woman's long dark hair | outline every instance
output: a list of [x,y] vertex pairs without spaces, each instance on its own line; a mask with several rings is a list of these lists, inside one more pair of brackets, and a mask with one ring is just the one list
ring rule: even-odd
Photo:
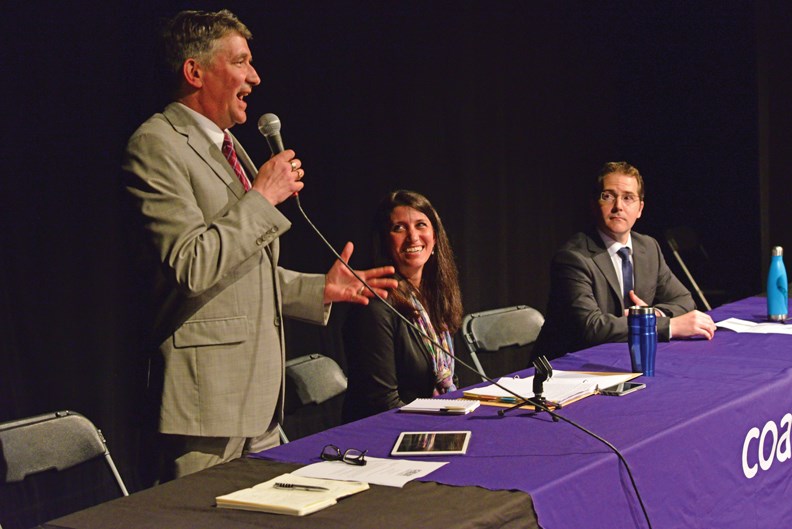
[[403,206],[412,208],[426,215],[432,225],[435,238],[434,253],[425,264],[419,289],[415,289],[407,280],[400,278],[399,285],[389,296],[391,303],[403,314],[412,319],[415,312],[409,300],[409,292],[417,293],[419,299],[428,313],[433,325],[438,332],[446,330],[453,334],[459,329],[463,315],[463,309],[457,269],[452,248],[439,215],[427,198],[417,192],[405,190],[398,190],[389,193],[380,203],[376,211],[374,222],[375,238],[374,242],[375,258],[378,264],[388,264],[395,265],[390,250],[391,213],[396,207]]

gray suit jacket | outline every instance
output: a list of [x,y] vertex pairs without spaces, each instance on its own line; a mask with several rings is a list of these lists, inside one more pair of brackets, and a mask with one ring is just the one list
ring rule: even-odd
[[[624,315],[625,307],[617,276],[611,259],[597,232],[591,234],[577,233],[555,254],[551,269],[551,288],[545,323],[534,347],[534,352],[552,358],[574,351],[606,342],[624,342],[627,338],[627,319]],[[670,318],[684,314],[696,308],[689,292],[668,268],[657,241],[651,237],[632,232],[635,293],[645,302],[658,308],[670,317],[658,318],[658,339],[668,341]]]
[[[324,275],[302,274],[277,267],[279,251],[278,239],[292,224],[258,192],[246,192],[218,147],[208,138],[185,107],[173,102],[160,114],[153,115],[130,137],[123,165],[129,191],[143,222],[147,246],[158,265],[152,281],[156,294],[155,343],[159,350],[161,397],[159,424],[160,432],[195,436],[250,437],[263,433],[273,420],[281,418],[284,392],[284,339],[281,315],[326,324],[330,308],[323,305]],[[242,147],[234,140],[238,157],[249,175],[256,175],[256,168]]]

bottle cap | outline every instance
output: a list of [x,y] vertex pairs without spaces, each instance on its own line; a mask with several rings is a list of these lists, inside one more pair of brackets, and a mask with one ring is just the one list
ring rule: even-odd
[[783,248],[780,246],[776,246],[772,248],[772,256],[783,256]]
[[629,315],[639,315],[654,314],[655,312],[654,307],[646,306],[633,306],[629,308]]

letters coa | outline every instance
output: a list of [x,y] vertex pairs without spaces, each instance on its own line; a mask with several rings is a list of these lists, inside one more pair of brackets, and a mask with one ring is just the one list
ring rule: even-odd
[[790,445],[790,432],[792,428],[792,413],[788,413],[782,417],[779,426],[771,420],[766,423],[760,432],[759,427],[754,427],[749,430],[744,440],[742,451],[742,469],[745,476],[749,479],[753,478],[758,472],[759,468],[764,471],[768,470],[776,459],[779,462],[784,462],[792,458],[792,449]]

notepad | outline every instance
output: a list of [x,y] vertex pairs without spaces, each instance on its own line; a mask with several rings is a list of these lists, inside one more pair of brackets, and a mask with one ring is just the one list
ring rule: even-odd
[[469,413],[479,407],[480,403],[478,400],[460,399],[443,399],[419,398],[401,407],[400,411],[406,412],[423,413],[460,415]]
[[[369,485],[363,482],[332,480],[297,476],[293,474],[284,474],[277,477],[249,488],[236,491],[216,498],[217,507],[299,516],[303,516],[323,509],[336,504],[338,499],[367,490]],[[310,490],[275,488],[276,483],[300,484],[326,488],[328,490]]]

